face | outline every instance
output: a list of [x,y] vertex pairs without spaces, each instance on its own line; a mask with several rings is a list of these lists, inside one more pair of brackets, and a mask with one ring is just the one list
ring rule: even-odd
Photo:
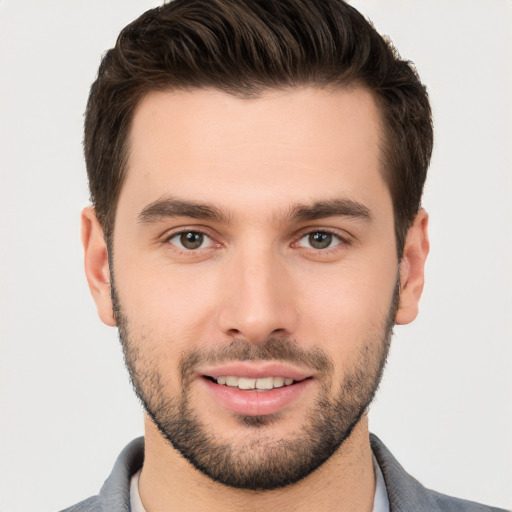
[[[272,489],[301,480],[335,453],[365,412],[379,382],[398,306],[398,281],[404,277],[396,259],[392,202],[381,172],[379,113],[371,94],[360,88],[331,91],[303,88],[284,92],[269,92],[256,99],[240,99],[217,91],[159,92],[146,96],[136,111],[131,135],[127,177],[120,194],[115,223],[111,270],[115,315],[132,381],[151,418],[168,441],[201,472],[226,485],[251,489]],[[98,304],[103,320],[114,324],[107,292]]]

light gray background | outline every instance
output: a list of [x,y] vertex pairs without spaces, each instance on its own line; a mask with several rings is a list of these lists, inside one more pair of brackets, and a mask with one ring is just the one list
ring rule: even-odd
[[[98,319],[83,276],[78,213],[89,202],[81,148],[83,109],[103,51],[112,46],[121,27],[157,2],[146,0],[0,1],[0,258],[0,334],[0,510],[14,512],[56,510],[97,492],[123,445],[142,432],[142,414],[128,383],[115,330],[103,326]],[[404,466],[429,488],[512,509],[512,207],[512,101],[512,2],[508,0],[479,1],[467,0],[354,0],[354,5],[371,18],[380,31],[391,36],[403,56],[414,61],[431,94],[436,127],[436,146],[424,203],[431,216],[431,249],[421,315],[413,325],[397,329],[388,370],[371,414],[371,427],[388,445]]]

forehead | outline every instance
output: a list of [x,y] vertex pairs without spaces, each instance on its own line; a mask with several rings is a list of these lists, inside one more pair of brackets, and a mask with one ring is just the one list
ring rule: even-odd
[[276,206],[287,201],[306,202],[342,195],[349,196],[370,194],[369,184],[373,183],[386,193],[382,178],[380,156],[381,125],[379,111],[372,94],[364,88],[348,88],[332,90],[309,88],[299,88],[285,91],[269,91],[256,98],[244,99],[215,90],[206,89],[151,93],[142,100],[135,111],[130,137],[127,175],[120,197],[120,203],[125,199],[137,199],[147,204],[166,194],[185,196],[194,200],[213,202],[230,202],[224,205],[244,207],[249,199]]

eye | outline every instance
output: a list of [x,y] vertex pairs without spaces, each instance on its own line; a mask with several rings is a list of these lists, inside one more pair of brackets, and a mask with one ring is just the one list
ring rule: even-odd
[[168,242],[183,250],[191,251],[205,248],[211,245],[213,242],[211,238],[202,232],[189,230],[191,231],[184,231],[176,233],[169,238]]
[[313,231],[300,238],[297,244],[299,246],[318,250],[322,250],[331,248],[343,242],[343,238],[328,231],[317,230],[319,231]]

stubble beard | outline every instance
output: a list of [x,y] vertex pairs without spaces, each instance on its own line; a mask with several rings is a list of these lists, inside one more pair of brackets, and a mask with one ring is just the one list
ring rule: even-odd
[[[179,394],[171,396],[163,383],[163,377],[159,372],[158,358],[153,356],[150,349],[144,349],[142,341],[133,339],[129,327],[129,321],[123,314],[117,295],[112,275],[112,296],[116,321],[127,367],[133,387],[144,408],[165,439],[199,471],[213,480],[230,487],[256,491],[277,489],[293,484],[308,476],[331,457],[343,444],[368,408],[379,386],[389,349],[399,298],[398,283],[395,288],[387,317],[380,327],[365,340],[351,369],[347,369],[336,395],[331,398],[333,361],[322,349],[304,350],[288,337],[272,337],[257,346],[240,339],[232,340],[221,348],[200,351],[196,349],[181,355],[179,363],[181,386]],[[272,434],[272,423],[279,421],[279,415],[261,416],[238,416],[237,421],[247,429],[246,443],[235,445],[217,438],[212,429],[201,420],[190,404],[192,375],[199,364],[239,360],[250,361],[273,360],[302,364],[316,369],[321,378],[319,396],[307,412],[306,421],[285,438],[277,439]]]

